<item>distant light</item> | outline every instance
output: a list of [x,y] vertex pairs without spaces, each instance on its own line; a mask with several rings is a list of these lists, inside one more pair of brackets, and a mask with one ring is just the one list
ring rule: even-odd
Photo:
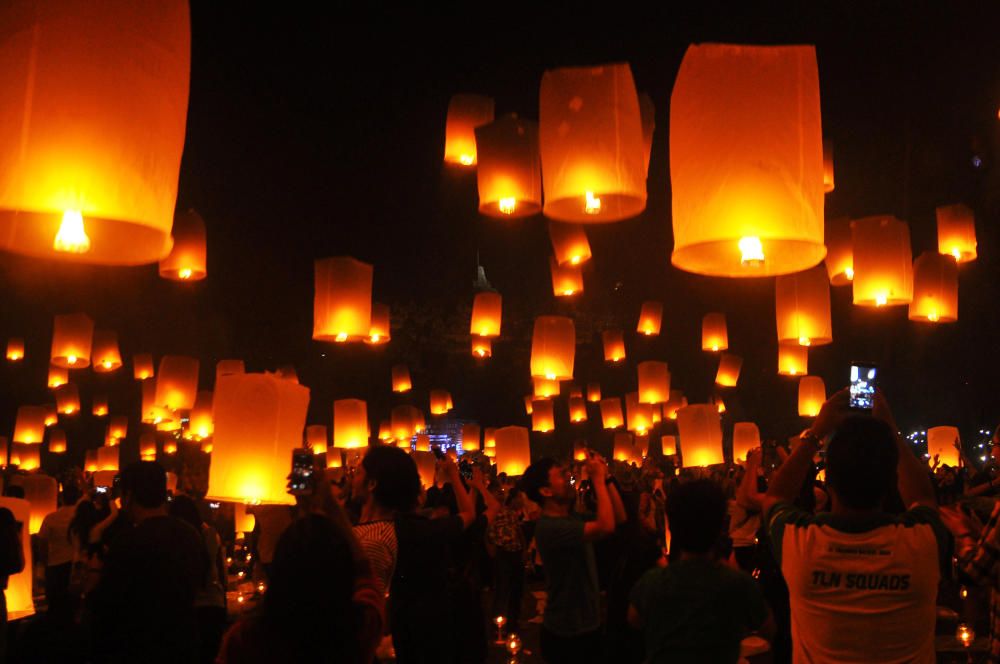
[[973,167],[977,169],[981,167],[983,162],[982,161],[981,157],[978,155],[974,155],[971,160],[972,162]]

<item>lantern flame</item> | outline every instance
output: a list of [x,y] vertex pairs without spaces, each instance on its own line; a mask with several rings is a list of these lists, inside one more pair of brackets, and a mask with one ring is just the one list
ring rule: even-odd
[[741,252],[741,264],[751,267],[759,267],[763,264],[765,259],[762,244],[760,238],[756,236],[745,236],[738,241],[738,246]]
[[950,254],[954,257],[956,261],[960,261],[961,257],[961,252],[960,248],[954,246],[951,250]]
[[927,320],[931,322],[936,322],[940,319],[937,310],[931,310],[927,315]]
[[376,333],[377,334],[373,334],[370,336],[370,340],[372,343],[376,343],[380,341],[381,337],[381,335]]
[[853,280],[854,274],[854,272],[853,267],[846,267],[844,273],[845,275],[848,280]]
[[78,358],[74,355],[71,355],[67,356],[66,360],[68,364],[72,365],[76,364]]
[[585,194],[586,205],[585,203],[585,212],[588,214],[599,214],[601,210],[601,198],[594,196],[593,192],[587,191]]
[[805,336],[800,336],[799,339],[799,345],[804,346],[809,346],[811,345],[811,341],[809,337]]
[[470,166],[474,164],[475,158],[474,156],[467,154],[461,154],[459,157],[459,163],[464,166]]
[[344,332],[343,332],[336,334],[335,341],[338,342],[344,342],[348,339],[348,334]]
[[102,364],[105,368],[110,370],[113,364],[111,360],[107,359],[105,359]]
[[572,265],[577,265],[579,264],[581,260],[581,256],[577,255],[575,255],[571,257],[570,262]]
[[515,197],[504,197],[499,199],[498,206],[499,211],[503,214],[509,215],[515,213],[516,201]]
[[565,296],[571,296],[576,292],[572,289],[568,289],[561,292]]
[[82,254],[90,250],[90,240],[85,231],[81,212],[76,210],[66,210],[63,215],[61,223],[53,243],[53,250],[62,252]]
[[886,293],[878,293],[875,298],[875,303],[876,307],[881,307],[886,305],[888,297]]
[[718,344],[713,344],[712,346],[712,350],[713,352],[717,352],[719,351],[719,347]]
[[181,268],[178,273],[178,277],[183,280],[187,280],[191,278],[193,271],[191,268]]

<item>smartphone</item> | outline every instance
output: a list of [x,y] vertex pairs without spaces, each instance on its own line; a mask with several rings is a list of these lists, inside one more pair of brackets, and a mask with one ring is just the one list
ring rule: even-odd
[[314,456],[310,449],[294,449],[292,456],[292,470],[289,480],[289,492],[293,495],[307,495],[311,493],[313,489]]
[[216,510],[220,508],[220,502],[211,501],[209,502],[208,503],[208,507],[213,510]]
[[877,367],[870,363],[852,363],[850,371],[850,394],[849,407],[855,410],[870,411],[873,405],[877,381]]
[[109,487],[107,486],[102,485],[100,486],[96,486],[95,489],[95,493],[98,494],[103,494],[105,495],[109,493]]

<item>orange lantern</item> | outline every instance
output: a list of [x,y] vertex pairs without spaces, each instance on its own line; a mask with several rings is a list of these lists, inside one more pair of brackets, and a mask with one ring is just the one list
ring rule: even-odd
[[166,411],[165,415],[156,422],[156,430],[166,432],[177,432],[181,430],[182,426],[182,420],[168,411]]
[[661,438],[661,445],[662,455],[667,456],[671,456],[676,454],[676,436],[672,435],[663,435]]
[[168,251],[186,123],[190,66],[190,20],[188,3],[176,0],[151,7],[128,2],[39,4],[32,7],[5,5],[0,17],[1,25],[17,26],[17,31],[0,45],[0,60],[5,63],[0,81],[4,120],[0,131],[0,248],[33,256],[102,264],[135,265],[156,262]]
[[539,101],[539,140],[545,197],[544,214],[549,218],[567,222],[596,223],[618,221],[639,215],[645,208],[646,196],[642,125],[637,95],[630,67],[626,62],[599,66],[553,69],[543,73]]
[[[80,369],[89,366],[94,333],[94,322],[85,314],[55,315],[51,354],[51,363],[57,366],[68,369]],[[3,224],[2,206],[0,206],[0,228]]]
[[31,510],[29,502],[23,499],[4,496],[0,498],[0,507],[10,509],[16,521],[22,524],[19,535],[24,563],[22,571],[9,577],[7,588],[5,593],[8,616],[8,620],[13,621],[33,615],[35,611],[33,601],[33,578],[35,569],[33,565],[30,526],[30,515]]
[[628,430],[639,436],[643,436],[647,434],[652,425],[652,408],[650,404],[646,403],[640,403],[638,392],[627,393],[625,398],[627,426]]
[[652,422],[654,425],[660,423],[662,420],[662,404],[651,404],[652,416]]
[[738,381],[739,376],[743,361],[742,357],[733,354],[723,353],[720,357],[719,365],[716,378],[716,384],[723,387],[735,387]]
[[155,393],[155,405],[173,410],[190,410],[194,405],[198,387],[199,365],[199,360],[190,357],[169,355],[161,358],[156,378]]
[[527,395],[523,398],[526,414],[531,416],[533,412],[533,407],[534,395]]
[[913,283],[912,262],[909,228],[907,224],[888,215],[881,215],[855,220],[852,225],[853,259],[854,263],[853,298],[854,305],[879,307],[909,304],[912,300]]
[[211,437],[214,433],[213,410],[213,391],[198,391],[194,405],[191,410],[189,420],[187,433],[185,437],[194,440],[202,440]]
[[610,329],[602,331],[602,339],[605,361],[617,363],[625,359],[626,355],[623,330]]
[[163,451],[165,455],[174,455],[177,451],[177,443],[172,439],[165,441],[163,445]]
[[436,389],[430,391],[429,400],[430,411],[432,415],[443,415],[448,413],[451,408],[451,398],[449,393],[445,390]]
[[720,395],[717,394],[713,397],[712,402],[716,407],[720,415],[726,412],[726,407],[724,401]]
[[834,147],[832,141],[828,140],[823,140],[823,185],[824,193],[829,193],[833,191],[835,187],[834,166]]
[[959,430],[954,426],[938,426],[927,429],[927,449],[932,461],[936,455],[940,464],[958,468],[960,461],[959,451],[956,447],[956,443],[960,441]]
[[98,471],[119,471],[119,452],[120,448],[117,446],[102,446],[97,449],[97,455]]
[[409,405],[401,405],[393,408],[391,412],[391,423],[393,438],[400,443],[404,443],[409,447],[409,442],[416,432],[420,424],[422,417],[421,413],[414,407]]
[[480,292],[475,295],[473,303],[470,327],[470,334],[482,337],[499,337],[501,326],[502,297],[499,293],[491,292]]
[[431,447],[429,435],[418,433],[415,438],[413,449],[416,452],[431,452]]
[[364,400],[354,399],[340,399],[333,402],[333,441],[334,447],[349,449],[367,447],[370,433],[367,416],[367,405]]
[[68,383],[55,389],[55,394],[57,409],[60,414],[69,416],[80,412],[80,403],[79,390],[77,385],[72,383]]
[[495,437],[496,429],[494,428],[486,428],[483,433],[483,445],[484,449],[496,448],[496,441]]
[[325,454],[326,464],[327,468],[342,468],[344,461],[344,454],[342,450],[332,448],[328,448]]
[[328,440],[327,427],[324,425],[310,425],[306,427],[305,436],[307,446],[311,449],[314,454],[322,454],[328,451]]
[[92,414],[96,417],[102,417],[108,415],[108,399],[107,395],[94,395],[92,399]]
[[554,401],[542,399],[533,401],[532,406],[532,430],[538,432],[545,433],[554,430]]
[[368,336],[364,341],[371,345],[378,345],[387,343],[391,340],[390,327],[390,310],[387,304],[376,303],[372,303],[371,308],[371,323],[369,329]]
[[492,355],[492,344],[490,338],[480,337],[472,337],[471,343],[472,355],[477,358],[482,359],[490,358]]
[[234,529],[237,534],[244,533],[250,533],[255,529],[256,523],[255,515],[247,511],[247,505],[241,502],[234,505]]
[[399,364],[393,366],[391,370],[392,384],[392,391],[399,393],[408,392],[412,387],[412,383],[408,369],[406,365]]
[[55,425],[58,421],[58,416],[56,408],[54,404],[44,406],[45,412],[45,416],[44,423],[45,427],[50,427]]
[[599,383],[595,382],[589,382],[587,388],[587,400],[590,402],[599,402],[601,399],[601,387]]
[[853,255],[853,242],[850,218],[840,217],[826,222],[825,231],[827,254],[824,260],[830,284],[834,286],[840,286],[849,285],[854,278]]
[[22,360],[24,357],[24,341],[20,338],[9,338],[7,346],[6,356],[9,361],[16,362]]
[[391,420],[381,420],[379,425],[378,436],[379,440],[384,441],[389,441],[393,439]]
[[779,344],[778,349],[778,375],[798,376],[805,375],[808,371],[808,347],[796,344]]
[[220,377],[214,393],[214,415],[215,429],[207,495],[209,499],[242,502],[291,504],[295,501],[286,491],[288,469],[293,449],[300,447],[309,399],[309,388],[267,374],[245,374]]
[[909,306],[909,320],[936,323],[956,322],[958,314],[958,270],[956,261],[950,256],[934,252],[924,252],[913,263],[913,300]]
[[588,457],[588,450],[585,441],[578,440],[574,442],[573,461],[585,461]]
[[495,460],[498,473],[506,473],[508,477],[520,476],[530,464],[531,460],[529,434],[526,428],[518,426],[508,426],[495,430],[495,447],[496,453]]
[[11,485],[23,487],[24,495],[30,506],[29,531],[32,535],[38,534],[43,520],[49,514],[57,510],[58,484],[55,478],[41,474],[19,476],[15,475],[11,479]]
[[724,463],[720,417],[716,407],[710,404],[698,404],[682,407],[678,412],[677,416],[681,450],[684,466],[708,466]]
[[962,263],[975,260],[977,256],[977,243],[975,227],[975,218],[973,210],[962,204],[941,206],[936,208],[938,239],[938,253],[950,255],[958,262]]
[[173,244],[169,254],[159,262],[159,275],[164,278],[179,281],[196,281],[204,279],[207,275],[207,244],[205,224],[201,216],[192,208],[186,212],[178,214],[175,218],[172,230]]
[[648,170],[650,161],[653,136],[655,129],[655,106],[650,96],[644,92],[640,92],[638,96],[643,139],[644,163],[644,171],[648,178]]
[[556,297],[569,297],[583,292],[583,280],[582,273],[579,267],[572,265],[568,265],[564,267],[560,267],[554,259],[550,257],[550,264],[553,292]]
[[156,388],[155,381],[145,381],[141,383],[141,417],[140,421],[144,423],[155,424],[164,419],[170,417],[170,413],[166,408],[160,407],[155,405]]
[[89,473],[97,472],[98,468],[97,457],[97,452],[96,448],[91,450],[86,450],[85,455],[84,470]]
[[152,355],[148,354],[136,354],[133,358],[133,362],[134,378],[139,381],[154,377],[155,373]]
[[642,304],[636,331],[646,336],[654,336],[659,335],[661,327],[663,308],[662,303],[657,301],[647,301]]
[[119,441],[126,437],[128,429],[128,418],[125,416],[115,416],[110,418],[108,426],[108,436]]
[[818,266],[795,274],[778,276],[775,281],[776,324],[779,343],[796,343],[805,346],[829,344],[832,340],[832,330],[830,308],[830,287],[828,283],[826,271]]
[[421,483],[424,489],[428,489],[435,486],[436,477],[437,457],[428,449],[423,450],[414,450],[411,456],[416,466]]
[[156,452],[156,439],[155,435],[148,433],[140,434],[139,445],[140,456],[142,460],[155,460]]
[[619,432],[614,435],[613,442],[613,458],[617,461],[627,463],[641,463],[641,456],[636,449],[632,434],[624,432]]
[[118,446],[121,441],[117,438],[116,438],[111,434],[110,427],[105,427],[104,445],[111,447]]
[[460,442],[463,452],[474,452],[480,450],[480,429],[479,424],[469,423],[463,425],[461,431],[461,437]]
[[718,352],[728,349],[728,335],[725,314],[719,313],[709,313],[704,316],[702,326],[702,349],[706,351]]
[[67,438],[64,430],[57,428],[52,428],[49,434],[48,450],[50,453],[57,454],[65,453],[67,449]]
[[582,398],[583,394],[582,390],[579,385],[573,382],[570,382],[565,384],[567,396],[570,398]]
[[494,100],[489,97],[473,94],[454,94],[450,100],[447,113],[444,160],[446,164],[468,167],[475,166],[477,162],[476,128],[494,121]]
[[668,401],[670,392],[670,375],[667,363],[656,361],[647,361],[637,364],[638,382],[638,392],[641,403],[660,404]]
[[95,330],[93,340],[93,347],[92,351],[94,372],[102,373],[114,371],[121,367],[122,363],[116,332],[109,330]]
[[49,367],[47,383],[49,388],[55,389],[68,383],[68,372],[65,368],[54,365],[50,365]]
[[616,397],[602,399],[600,402],[600,408],[603,428],[608,429],[615,429],[623,426],[624,420],[620,398]]
[[748,451],[760,446],[760,437],[759,430],[756,424],[751,422],[738,422],[734,424],[733,433],[733,461],[746,462]]
[[368,337],[371,327],[373,266],[350,257],[334,257],[315,260],[314,322],[313,339],[322,341],[343,342],[360,340]]
[[13,465],[18,466],[20,470],[29,471],[39,470],[40,466],[40,445],[36,444],[13,443],[12,447],[10,463]]
[[533,379],[533,397],[540,399],[548,399],[559,395],[560,391],[560,385],[558,380],[551,380],[537,377]]
[[669,399],[663,408],[663,413],[668,419],[675,420],[677,419],[677,412],[679,409],[688,405],[687,399],[681,390],[671,390]]
[[570,397],[569,402],[569,415],[571,422],[576,423],[586,422],[587,418],[586,403],[582,397]]
[[800,379],[798,393],[798,411],[800,416],[807,417],[815,417],[819,412],[826,399],[825,385],[821,377],[815,376],[804,376]]
[[534,324],[530,364],[532,377],[543,377],[553,380],[570,380],[573,376],[575,349],[575,328],[572,318],[557,316],[538,316]]
[[577,266],[590,259],[592,255],[590,246],[584,229],[581,225],[575,224],[562,223],[550,220],[548,225],[550,238],[554,253],[555,260],[559,266]]
[[725,277],[755,277],[794,273],[818,265],[826,253],[823,234],[824,206],[822,183],[823,158],[818,74],[814,46],[744,46],[721,44],[693,44],[688,47],[674,84],[670,105],[670,176],[673,201],[674,265],[689,272]]
[[510,114],[475,129],[475,146],[478,154],[477,177],[480,213],[494,218],[514,218],[530,216],[538,213],[542,207],[542,188],[537,123]]

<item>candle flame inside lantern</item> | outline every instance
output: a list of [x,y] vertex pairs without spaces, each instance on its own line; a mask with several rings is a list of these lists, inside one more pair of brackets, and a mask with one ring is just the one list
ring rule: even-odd
[[588,214],[598,214],[601,210],[601,199],[593,194],[593,192],[587,191],[585,194],[585,212]]
[[343,332],[336,334],[335,341],[338,342],[344,342],[348,339],[348,334],[344,332]]
[[192,268],[182,268],[178,273],[179,278],[183,280],[190,279],[193,273]]
[[844,273],[847,279],[849,280],[853,280],[854,275],[854,271],[852,267],[847,267],[849,268],[845,268]]
[[71,355],[67,356],[66,360],[68,364],[72,365],[76,364],[78,358],[74,355]]
[[516,201],[515,197],[504,197],[499,199],[498,206],[499,211],[503,214],[509,215],[514,213],[516,208]]
[[473,165],[475,161],[475,157],[471,155],[467,154],[463,154],[459,156],[459,161],[461,165],[465,166],[469,166]]
[[76,210],[65,210],[60,226],[53,243],[53,249],[57,251],[82,254],[90,250],[90,240],[85,231],[81,212]]
[[880,293],[876,295],[875,301],[876,307],[881,307],[886,305],[888,297],[886,293]]
[[750,267],[758,267],[762,265],[765,259],[762,244],[760,238],[755,236],[745,236],[738,241],[738,246],[741,252],[741,263]]

